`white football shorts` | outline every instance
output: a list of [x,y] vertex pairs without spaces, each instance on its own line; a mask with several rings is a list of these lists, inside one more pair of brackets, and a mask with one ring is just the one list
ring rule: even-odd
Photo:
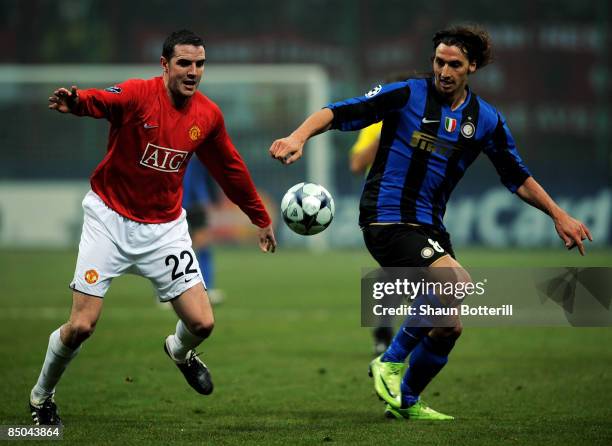
[[201,282],[205,285],[197,259],[194,253],[184,210],[177,220],[161,224],[144,224],[125,218],[109,208],[94,191],[89,191],[83,201],[84,219],[75,274],[70,286],[74,290],[93,296],[104,297],[113,278],[126,273],[132,273],[148,278],[154,285],[160,301],[169,301],[178,296],[191,287]]

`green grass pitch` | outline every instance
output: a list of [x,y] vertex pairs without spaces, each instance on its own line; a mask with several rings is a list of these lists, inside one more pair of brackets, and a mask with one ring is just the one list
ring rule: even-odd
[[[453,422],[443,423],[394,421],[383,418],[383,405],[376,399],[367,371],[371,350],[370,331],[359,326],[359,268],[374,265],[365,251],[339,251],[317,254],[281,249],[272,256],[253,250],[217,250],[218,283],[229,298],[215,310],[216,330],[201,350],[217,386],[210,398],[192,392],[162,349],[163,338],[174,330],[175,314],[157,308],[149,282],[133,275],[117,279],[108,294],[98,329],[69,368],[59,386],[56,398],[65,423],[64,444],[263,444],[419,444],[541,445],[612,444],[612,328],[488,328],[466,329],[446,367],[423,395],[430,406],[457,417]],[[39,372],[49,333],[67,319],[71,299],[67,284],[74,270],[75,251],[0,251],[0,351],[1,365],[0,425],[28,424],[27,396]],[[465,266],[612,266],[612,250],[593,250],[584,258],[561,248],[549,251],[500,251],[459,249],[460,259]]]

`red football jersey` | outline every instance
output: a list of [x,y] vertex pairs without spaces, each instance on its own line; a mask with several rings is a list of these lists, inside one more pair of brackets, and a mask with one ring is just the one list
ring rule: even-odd
[[216,104],[199,92],[195,93],[183,109],[176,109],[170,101],[162,77],[147,80],[130,80],[104,90],[90,89],[78,91],[78,102],[73,111],[75,115],[107,119],[111,124],[106,156],[91,175],[91,187],[109,207],[126,218],[143,223],[162,223],[174,220],[180,216],[183,190],[182,182],[187,163],[194,152],[206,166],[228,197],[244,211],[255,225],[264,227],[272,223],[259,196],[246,166],[227,134],[222,113]]

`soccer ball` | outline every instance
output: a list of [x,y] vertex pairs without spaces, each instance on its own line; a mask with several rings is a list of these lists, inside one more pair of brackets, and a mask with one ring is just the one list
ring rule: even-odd
[[281,203],[281,212],[285,222],[291,230],[301,235],[313,235],[321,232],[329,226],[333,219],[335,208],[333,199],[329,192],[323,187],[317,184],[302,182],[290,188],[284,196]]

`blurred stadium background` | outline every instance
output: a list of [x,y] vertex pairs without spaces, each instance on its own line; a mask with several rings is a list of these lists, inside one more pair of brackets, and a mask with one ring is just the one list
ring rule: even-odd
[[47,112],[47,96],[59,85],[106,86],[124,79],[128,73],[142,77],[156,73],[163,40],[170,31],[186,27],[204,35],[209,63],[201,89],[222,107],[231,136],[248,163],[256,183],[275,212],[285,189],[302,180],[322,181],[336,199],[337,219],[314,245],[324,252],[305,252],[304,239],[278,226],[280,251],[272,257],[257,253],[247,225],[230,206],[216,215],[217,235],[230,246],[217,249],[218,283],[229,299],[215,310],[218,328],[204,349],[218,386],[214,397],[203,400],[193,395],[160,351],[161,340],[174,325],[175,316],[154,306],[152,288],[141,278],[123,277],[113,283],[97,333],[70,367],[57,397],[67,424],[66,440],[89,444],[202,444],[280,444],[417,442],[421,444],[611,444],[611,329],[517,328],[467,329],[450,362],[425,395],[434,407],[458,415],[458,422],[448,426],[387,424],[365,373],[371,350],[369,330],[359,328],[359,268],[374,265],[364,249],[357,223],[357,203],[363,179],[348,173],[348,152],[357,134],[333,132],[313,139],[303,161],[288,168],[272,161],[266,153],[272,141],[290,132],[310,112],[330,101],[365,93],[392,71],[429,69],[432,32],[446,25],[463,21],[483,23],[492,34],[497,62],[472,77],[472,88],[505,113],[522,155],[533,172],[559,203],[590,226],[596,240],[585,258],[564,251],[548,219],[504,190],[485,156],[476,162],[453,195],[446,221],[461,260],[466,266],[612,266],[612,171],[610,61],[610,5],[606,0],[514,1],[286,0],[123,1],[113,0],[0,0],[0,154],[0,338],[1,424],[27,424],[26,395],[38,373],[49,333],[65,320],[69,309],[67,284],[73,272],[82,219],[81,203],[89,174],[105,154],[107,123]]
[[[0,179],[0,244],[4,246],[75,246],[81,223],[79,200],[90,173],[104,155],[108,125],[88,119],[71,119],[47,112],[46,99],[53,87],[78,83],[80,87],[105,86],[124,79],[127,74],[144,76],[157,73],[162,41],[173,28],[188,27],[202,34],[207,42],[208,71],[200,88],[221,105],[232,138],[250,166],[257,185],[276,208],[284,191],[299,180],[322,181],[335,196],[338,206],[337,221],[322,239],[330,246],[362,247],[356,224],[357,205],[362,179],[351,175],[347,168],[347,156],[356,134],[335,132],[318,139],[320,158],[307,155],[305,161],[288,169],[271,162],[266,151],[273,140],[287,134],[310,112],[332,100],[358,95],[380,82],[388,73],[403,70],[429,70],[432,32],[450,23],[465,21],[483,23],[492,34],[497,62],[472,77],[473,89],[505,113],[520,151],[531,170],[559,202],[590,226],[598,246],[611,244],[612,213],[611,204],[612,153],[610,95],[610,7],[607,1],[518,2],[498,4],[476,0],[449,2],[312,0],[277,3],[268,1],[149,1],[43,0],[28,2],[1,0],[0,37],[4,43],[0,59],[0,116],[2,120]],[[456,245],[551,246],[559,243],[547,218],[504,191],[487,159],[483,156],[470,170],[452,198],[446,220]],[[288,233],[281,226],[279,236],[284,246],[301,244],[305,240]],[[309,81],[284,69],[297,66],[315,72],[316,81]],[[242,230],[224,231],[224,239],[240,238]],[[127,73],[124,65],[143,64]],[[217,221],[224,223],[233,218],[225,216]],[[243,81],[227,83],[229,76]]]

